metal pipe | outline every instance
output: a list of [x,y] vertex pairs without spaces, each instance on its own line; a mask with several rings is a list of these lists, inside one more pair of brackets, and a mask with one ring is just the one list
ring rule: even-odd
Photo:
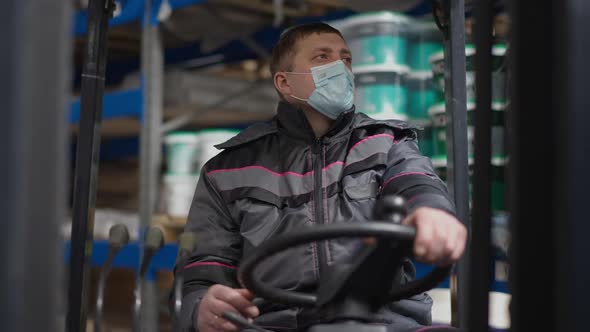
[[[447,140],[447,176],[450,193],[454,199],[457,217],[466,227],[470,234],[471,226],[469,207],[469,181],[468,154],[466,96],[465,26],[465,0],[444,0],[438,2],[440,11],[444,16],[444,22],[436,21],[443,28],[445,56],[445,100],[448,122],[446,134]],[[458,314],[453,317],[452,322],[455,327],[466,328],[468,320],[467,312],[468,304],[468,294],[467,289],[470,278],[469,259],[471,253],[469,241],[465,249],[464,255],[458,263],[452,277],[456,279],[456,289],[451,289],[451,293],[456,295],[456,301],[452,301],[459,307],[453,307],[452,312]],[[437,11],[437,5],[433,9]]]
[[74,186],[73,219],[72,228],[67,320],[67,331],[72,332],[86,331],[86,324],[88,267],[92,252],[86,248],[92,248],[95,198],[96,198],[96,181],[98,170],[98,160],[100,141],[100,129],[107,57],[107,39],[108,21],[114,11],[114,2],[110,0],[90,0],[88,14],[88,37],[85,62],[82,74],[81,89],[81,108],[80,129],[78,137]]
[[[163,97],[164,55],[162,39],[156,14],[157,10],[156,5],[161,2],[154,0],[145,0],[143,19],[142,23],[141,86],[143,97],[143,105],[141,121],[140,146],[140,234],[146,231],[151,223],[158,196],[158,183],[161,161],[162,147],[160,126],[163,118]],[[143,332],[157,331],[159,316],[157,312],[148,311],[143,314],[141,323]],[[155,290],[156,286],[151,280],[146,282],[146,287],[152,290],[145,293],[145,302],[154,303],[158,301]],[[144,243],[139,243],[143,250],[140,252],[145,252]],[[141,257],[140,262],[145,261]]]
[[[136,332],[144,331],[145,321],[142,320],[143,290],[145,277],[152,258],[164,244],[164,238],[161,230],[156,227],[150,227],[146,233],[145,236],[143,248],[141,255],[141,260],[139,270],[137,274],[134,294],[135,292],[135,298],[133,310],[133,331]],[[157,329],[157,326],[151,326],[151,329]]]
[[0,234],[0,260],[4,267],[0,275],[0,331],[42,331],[55,332],[64,330],[63,261],[63,241],[59,230],[66,217],[68,158],[68,146],[66,114],[71,75],[71,55],[72,39],[70,27],[72,15],[70,1],[32,0],[3,0],[0,15],[0,39],[4,45],[0,54],[0,150],[2,155],[0,165],[0,207],[2,230]]
[[161,129],[162,135],[164,135],[169,132],[177,129],[189,123],[195,116],[202,115],[215,110],[234,99],[249,93],[258,88],[260,83],[263,80],[257,80],[243,88],[219,99],[219,100],[209,105],[204,108],[197,111],[192,112],[181,115],[169,121],[162,125]]
[[493,4],[491,0],[480,0],[475,3],[474,12],[475,16],[474,33],[476,48],[475,60],[476,100],[474,150],[473,201],[473,218],[471,238],[472,243],[470,260],[469,307],[468,305],[469,331],[478,332],[488,331],[489,311],[489,288],[491,284],[491,190],[491,137],[492,115],[491,110],[492,48],[493,38],[492,34],[493,12]]
[[94,332],[101,332],[102,328],[104,301],[104,292],[106,285],[106,283],[114,258],[118,253],[129,241],[129,233],[126,226],[118,224],[111,227],[109,231],[109,242],[108,255],[101,269],[97,289],[97,294],[94,327]]

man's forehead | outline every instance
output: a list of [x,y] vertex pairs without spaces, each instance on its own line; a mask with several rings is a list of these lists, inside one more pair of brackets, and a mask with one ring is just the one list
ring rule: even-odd
[[331,50],[339,52],[342,50],[350,52],[345,42],[342,37],[337,34],[333,33],[315,33],[300,39],[297,43],[297,49],[304,49],[310,51],[322,50],[324,51]]

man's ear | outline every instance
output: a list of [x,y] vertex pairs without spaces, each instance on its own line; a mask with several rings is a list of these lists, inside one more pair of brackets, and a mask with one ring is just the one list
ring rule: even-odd
[[288,82],[287,79],[287,74],[283,72],[276,72],[274,75],[273,80],[275,87],[279,93],[283,95],[284,96],[288,96],[292,94],[293,94],[291,87]]

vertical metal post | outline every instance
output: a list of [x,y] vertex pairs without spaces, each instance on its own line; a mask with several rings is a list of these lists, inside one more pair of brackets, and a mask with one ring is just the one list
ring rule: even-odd
[[475,64],[476,78],[476,98],[473,188],[472,243],[470,260],[469,302],[467,318],[469,316],[469,331],[480,332],[488,331],[489,295],[489,288],[491,284],[491,147],[491,137],[492,115],[491,111],[492,47],[493,38],[492,33],[493,5],[491,0],[480,0],[475,3],[475,21],[474,34],[476,46]]
[[[450,192],[455,202],[457,216],[465,225],[471,234],[471,228],[469,206],[469,183],[466,96],[465,24],[465,16],[464,0],[444,0],[442,9],[448,18],[448,24],[445,33],[444,45],[445,53],[445,95],[448,120],[447,131],[447,176]],[[470,277],[469,270],[470,245],[468,244],[462,259],[458,263],[455,273],[452,278],[456,279],[456,289],[451,289],[451,292],[456,293],[457,300],[453,309],[454,315],[453,325],[462,328],[467,327],[467,308],[468,304],[467,289]]]
[[0,38],[5,46],[0,53],[0,150],[2,161],[0,165],[0,210],[3,230],[0,234],[0,260],[4,267],[0,275],[0,323],[2,331],[63,331],[64,300],[63,293],[63,242],[59,231],[66,215],[67,132],[66,115],[69,88],[71,51],[71,4],[66,1],[40,0],[3,0],[0,15]]
[[[509,180],[513,183],[510,194],[512,245],[510,282],[512,294],[511,319],[511,331],[587,331],[587,296],[590,292],[590,269],[586,261],[590,250],[588,214],[588,191],[590,179],[587,175],[590,164],[590,146],[588,86],[590,82],[590,67],[585,63],[590,56],[589,12],[590,2],[582,0],[524,0],[511,2],[513,23],[511,69],[514,74],[511,109],[509,115],[511,131]],[[535,109],[535,116],[531,118],[529,109]],[[544,289],[540,297],[539,289]]]
[[560,138],[556,149],[557,159],[554,181],[556,188],[556,207],[550,217],[556,231],[555,284],[556,301],[554,305],[556,318],[555,331],[580,331],[588,329],[588,312],[587,297],[590,293],[590,267],[588,263],[590,224],[588,189],[590,185],[588,174],[590,167],[590,99],[588,93],[590,82],[590,66],[586,63],[590,57],[590,2],[583,0],[554,1],[556,28],[553,34],[556,44],[552,52],[555,56],[554,74],[557,79],[553,81],[552,91],[557,92],[550,109],[559,116],[556,125],[556,130]]
[[81,91],[81,107],[80,134],[78,135],[74,190],[73,217],[72,229],[67,321],[67,331],[74,332],[85,331],[86,325],[88,266],[92,253],[93,229],[100,140],[100,131],[106,64],[108,21],[114,9],[114,3],[110,0],[91,0],[89,4],[88,27],[86,54],[82,76]]
[[[142,25],[142,75],[143,113],[141,121],[140,170],[140,234],[143,234],[150,224],[155,210],[158,194],[158,179],[161,162],[161,125],[163,117],[163,70],[164,66],[163,47],[154,5],[160,1],[145,0],[144,15]],[[158,303],[156,283],[152,278],[145,278],[142,317],[142,331],[158,331]]]
[[[510,108],[508,114],[510,162],[508,166],[509,196],[509,209],[511,213],[511,226],[510,285],[512,294],[511,311],[511,331],[567,331],[555,326],[556,294],[554,287],[555,273],[569,273],[556,268],[555,222],[561,222],[562,218],[554,220],[556,211],[555,202],[557,197],[555,181],[557,177],[555,171],[557,163],[555,150],[567,146],[563,139],[566,132],[557,132],[555,124],[559,115],[565,110],[562,104],[554,110],[554,105],[564,101],[556,100],[554,87],[560,88],[563,82],[555,65],[555,27],[559,15],[554,10],[552,0],[524,0],[511,2],[513,25],[511,47],[510,70],[513,74]],[[559,135],[559,139],[541,139],[548,134]],[[539,289],[548,289],[539,299]],[[527,113],[529,109],[535,109],[535,117]],[[538,79],[541,71],[544,79]],[[543,161],[539,162],[539,156],[543,156]]]

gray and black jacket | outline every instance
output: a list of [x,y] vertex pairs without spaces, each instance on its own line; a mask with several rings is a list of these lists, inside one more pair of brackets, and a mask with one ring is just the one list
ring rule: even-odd
[[[182,314],[180,318],[186,331],[191,331],[196,318],[195,309],[208,287],[216,283],[239,288],[236,273],[241,260],[267,239],[300,228],[321,224],[348,222],[364,222],[371,219],[376,201],[383,194],[398,194],[406,197],[410,211],[422,206],[442,209],[453,213],[453,207],[444,184],[434,173],[430,160],[419,153],[415,130],[402,121],[376,121],[362,114],[351,111],[340,116],[326,135],[317,140],[303,112],[287,103],[280,102],[276,117],[270,121],[253,125],[235,137],[217,147],[223,151],[204,165],[196,190],[185,230],[197,233],[197,247],[181,272],[184,277]],[[325,266],[348,260],[358,247],[358,240],[334,240],[325,243],[299,247],[274,256],[258,268],[263,280],[282,289],[301,291],[314,291],[319,277]],[[382,310],[382,322],[398,332],[412,331],[431,323],[431,299],[425,294],[391,304]],[[262,314],[255,320],[259,324],[274,331],[301,331],[308,326],[322,321],[322,313],[303,308],[288,308],[274,304],[260,306]],[[414,278],[415,271],[410,263],[403,268],[404,281]]]

